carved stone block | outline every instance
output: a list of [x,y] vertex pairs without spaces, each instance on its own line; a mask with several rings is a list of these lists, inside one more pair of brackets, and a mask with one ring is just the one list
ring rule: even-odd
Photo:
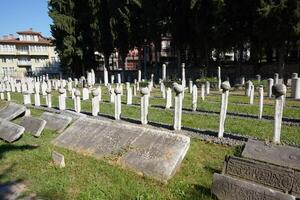
[[291,191],[293,186],[294,178],[294,170],[287,168],[252,160],[243,158],[233,157],[229,157],[225,162],[224,173],[228,175],[232,176],[246,180],[252,181],[269,187],[280,190],[287,193]]
[[300,170],[300,149],[295,147],[279,145],[272,145],[274,144],[266,145],[264,142],[255,140],[249,140],[246,144],[246,145],[242,154],[242,156],[248,158],[278,165],[295,169]]
[[294,196],[277,191],[271,189],[261,185],[251,182],[249,182],[241,180],[224,175],[215,173],[213,177],[212,193],[217,196],[218,200],[293,200],[297,199]]

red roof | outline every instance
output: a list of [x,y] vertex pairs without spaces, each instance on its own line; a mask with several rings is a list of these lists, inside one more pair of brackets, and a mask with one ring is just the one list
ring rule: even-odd
[[32,45],[36,44],[45,45],[52,45],[52,39],[48,38],[42,36],[41,33],[32,31],[32,29],[30,29],[26,31],[22,31],[16,32],[20,35],[38,35],[38,41],[22,41],[18,38],[14,37],[13,35],[5,36],[1,38],[0,39],[0,44],[28,44]]

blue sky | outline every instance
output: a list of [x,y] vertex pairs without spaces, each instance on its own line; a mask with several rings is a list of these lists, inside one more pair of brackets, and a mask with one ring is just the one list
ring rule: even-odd
[[43,35],[48,37],[51,36],[50,29],[50,25],[52,22],[51,18],[48,15],[47,0],[0,0],[0,37],[4,35],[11,34],[16,35],[16,32],[19,31],[28,30],[29,28],[33,28],[33,30],[38,32],[42,32]]

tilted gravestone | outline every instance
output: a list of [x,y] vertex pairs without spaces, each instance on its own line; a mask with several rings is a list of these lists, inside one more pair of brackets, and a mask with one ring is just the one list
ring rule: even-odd
[[0,119],[0,138],[10,143],[15,141],[15,140],[19,139],[24,132],[25,128],[19,125],[18,125],[6,120]]
[[270,163],[281,166],[293,168],[299,170],[300,170],[300,149],[295,147],[280,145],[271,145],[273,144],[266,145],[264,142],[260,141],[252,140],[248,140],[244,149],[242,156],[243,157]]
[[26,107],[25,106],[10,102],[7,106],[0,110],[0,117],[1,119],[10,120],[14,119],[19,116],[25,113],[26,109]]
[[24,127],[26,132],[30,132],[33,136],[37,137],[41,137],[40,136],[46,124],[46,121],[42,119],[34,118],[35,117],[26,116],[20,124],[20,125]]
[[55,145],[73,150],[77,152],[92,155],[97,158],[110,157],[114,158],[116,163],[153,178],[163,181],[170,179],[183,159],[189,147],[190,142],[190,138],[186,136],[178,134],[174,134],[167,131],[163,131],[130,124],[118,121],[106,121],[87,118],[81,118],[76,121],[58,137],[53,142]]
[[295,200],[296,198],[295,197],[288,194],[285,194],[269,188],[250,182],[234,178],[224,175],[215,173],[213,177],[213,181],[212,192],[216,195],[219,200]]
[[41,117],[41,119],[45,120],[47,122],[45,128],[59,132],[61,132],[71,123],[72,119],[73,118],[64,115],[51,113],[47,112],[44,112]]
[[300,197],[300,149],[295,147],[275,145],[271,143],[267,144],[264,142],[249,139],[242,153],[242,158],[233,156],[227,157],[224,164],[222,175],[216,174],[214,176],[212,188],[212,192],[217,196],[219,200],[240,200],[259,199],[276,200],[295,199]]

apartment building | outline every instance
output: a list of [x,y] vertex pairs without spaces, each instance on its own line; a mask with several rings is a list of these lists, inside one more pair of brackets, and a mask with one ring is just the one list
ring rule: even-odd
[[33,31],[34,30],[30,29],[29,30],[17,32],[18,36],[17,38],[12,35],[7,35],[0,38],[0,78],[8,75],[17,78],[21,78],[25,76],[33,76],[42,74],[46,73],[51,74],[55,74],[59,73],[59,60],[57,55],[52,44],[52,39],[44,37],[41,33]]

